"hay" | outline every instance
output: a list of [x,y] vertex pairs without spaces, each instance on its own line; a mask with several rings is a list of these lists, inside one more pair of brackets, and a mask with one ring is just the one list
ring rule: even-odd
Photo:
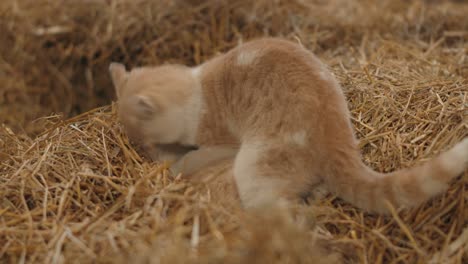
[[[0,241],[2,245],[1,257],[10,262],[28,261],[67,262],[72,260],[82,263],[96,259],[103,262],[116,261],[139,258],[139,264],[151,259],[180,263],[195,262],[216,262],[222,260],[239,263],[235,260],[260,258],[266,260],[274,258],[276,253],[281,253],[283,259],[309,259],[313,255],[313,235],[299,233],[300,229],[277,218],[273,223],[277,233],[271,231],[269,226],[258,227],[259,220],[241,221],[244,217],[235,197],[219,201],[224,193],[211,192],[204,184],[191,184],[184,179],[169,177],[165,166],[161,164],[152,164],[145,161],[131,148],[116,121],[114,111],[107,108],[97,110],[65,122],[51,123],[51,130],[34,140],[17,136],[4,127],[0,136],[3,147],[0,193],[3,197],[0,215],[2,221]],[[227,187],[232,186],[232,178],[221,176],[214,179],[227,181]],[[228,163],[220,168],[212,168],[212,175],[232,164]],[[314,255],[333,258],[320,252]],[[275,239],[270,243],[272,235]]]
[[111,102],[114,95],[107,71],[109,60],[120,61],[130,66],[177,62],[193,65],[208,59],[218,52],[226,51],[242,40],[258,36],[270,35],[301,39],[304,45],[320,55],[324,52],[338,60],[344,60],[343,52],[360,48],[363,40],[374,46],[374,40],[382,38],[424,50],[426,58],[444,49],[449,58],[459,58],[450,65],[457,68],[450,70],[464,76],[468,74],[463,51],[466,45],[468,22],[466,5],[442,1],[438,4],[426,4],[422,1],[387,0],[383,1],[350,1],[344,0],[322,1],[274,1],[262,0],[253,2],[248,0],[230,1],[161,0],[157,1],[135,0],[70,0],[2,0],[0,4],[0,81],[0,102],[3,106],[0,115],[0,122],[8,124],[12,129],[31,134],[40,133],[43,128],[30,122],[36,118],[53,113],[61,113],[65,116],[71,116]]
[[[327,63],[343,85],[349,100],[354,123],[366,163],[380,171],[389,171],[425,160],[446,149],[468,135],[468,66],[466,52],[468,48],[468,5],[451,1],[255,1],[143,1],[60,1],[5,0],[0,3],[0,122],[5,123],[0,130],[0,258],[3,262],[126,262],[201,263],[238,262],[325,263],[341,262],[340,251],[349,262],[376,263],[404,262],[413,263],[465,263],[468,259],[467,173],[455,181],[447,192],[412,210],[397,212],[388,217],[367,214],[331,195],[300,209],[302,217],[315,217],[312,225],[293,225],[276,212],[269,218],[247,216],[239,209],[229,172],[231,164],[227,162],[204,172],[200,177],[209,181],[205,184],[193,183],[182,177],[175,178],[167,173],[166,164],[150,163],[131,146],[115,119],[114,107],[94,108],[110,101],[113,95],[107,72],[108,61],[120,60],[130,66],[168,62],[181,62],[193,65],[232,47],[241,40],[263,35],[276,35],[299,40]],[[32,122],[35,118],[59,112],[68,117],[93,109],[69,120],[55,114]]]

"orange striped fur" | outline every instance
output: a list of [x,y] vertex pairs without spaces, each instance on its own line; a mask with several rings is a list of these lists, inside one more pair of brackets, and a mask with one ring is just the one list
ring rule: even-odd
[[180,65],[166,65],[155,67],[144,67],[126,71],[123,65],[115,63],[110,64],[110,71],[118,95],[119,117],[130,137],[150,147],[156,144],[198,145],[199,150],[192,151],[181,157],[175,166],[176,170],[191,173],[218,160],[229,158],[235,160],[232,170],[242,204],[247,208],[256,208],[291,201],[314,186],[323,185],[330,191],[364,209],[379,212],[387,212],[385,200],[398,207],[414,206],[444,190],[451,179],[461,174],[468,167],[468,137],[448,151],[422,165],[386,174],[373,171],[362,162],[351,122],[346,100],[341,88],[331,72],[315,56],[300,45],[280,39],[266,38],[245,43],[196,67],[188,67]]

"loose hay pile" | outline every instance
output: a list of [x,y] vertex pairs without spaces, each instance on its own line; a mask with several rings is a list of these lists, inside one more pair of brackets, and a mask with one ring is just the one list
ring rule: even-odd
[[53,112],[63,112],[66,117],[109,101],[112,92],[106,66],[110,60],[123,60],[129,65],[160,63],[167,60],[195,64],[235,45],[239,39],[263,35],[280,35],[299,40],[327,63],[343,85],[348,98],[366,163],[380,171],[389,171],[414,164],[446,149],[468,135],[468,5],[445,1],[273,1],[232,1],[85,1],[51,1],[5,0],[0,3],[0,122],[6,123],[0,131],[0,260],[7,262],[97,262],[182,263],[272,263],[339,263],[343,259],[331,252],[343,252],[347,260],[365,263],[402,262],[466,263],[468,259],[468,172],[455,181],[447,192],[417,208],[385,217],[367,214],[332,196],[306,206],[301,206],[300,215],[306,218],[313,215],[314,222],[297,227],[283,218],[281,212],[257,219],[244,215],[232,198],[212,188],[223,182],[230,185],[229,162],[207,171],[205,177],[219,179],[217,183],[197,184],[169,175],[164,164],[150,163],[131,147],[115,119],[113,107],[99,108],[65,121],[56,115],[30,123],[32,119]]

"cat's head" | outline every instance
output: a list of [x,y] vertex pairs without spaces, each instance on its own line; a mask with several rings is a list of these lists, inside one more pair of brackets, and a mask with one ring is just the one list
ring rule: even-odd
[[191,88],[194,84],[194,80],[189,68],[181,65],[167,65],[155,67],[145,67],[137,68],[127,71],[124,65],[117,63],[111,63],[109,67],[110,74],[117,94],[118,112],[119,120],[123,125],[130,139],[135,142],[147,147],[162,144],[180,143],[185,144],[184,140],[187,138],[187,133],[191,132],[187,126],[187,106],[190,102],[193,92]]

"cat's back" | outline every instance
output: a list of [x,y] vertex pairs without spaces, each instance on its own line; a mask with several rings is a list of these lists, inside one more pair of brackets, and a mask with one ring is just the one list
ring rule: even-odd
[[268,37],[266,38],[255,39],[242,44],[237,47],[226,54],[226,60],[228,60],[232,66],[240,68],[265,67],[274,65],[286,67],[290,64],[306,64],[310,66],[317,65],[320,63],[315,56],[301,45],[297,43],[279,38]]
[[283,68],[296,65],[302,68],[316,68],[322,66],[319,60],[309,51],[297,43],[279,38],[270,37],[266,37],[248,41],[237,46],[224,54],[215,57],[203,65],[204,71],[204,75],[221,76],[237,72],[242,73],[254,73],[259,70],[270,71],[274,68],[277,70]]
[[298,43],[279,38],[268,37],[252,40],[239,45],[226,53],[218,56],[202,65],[202,85],[208,100],[214,100],[225,107],[231,106],[236,109],[244,105],[247,110],[261,98],[270,98],[274,101],[281,99],[285,108],[291,105],[299,107],[314,105],[318,105],[319,99],[323,96],[331,97],[335,100],[342,101],[342,91],[332,74],[327,68],[314,54]]
[[276,79],[279,77],[284,81],[292,84],[296,81],[313,82],[319,82],[328,81],[332,78],[322,78],[329,77],[329,72],[324,64],[311,52],[298,43],[278,38],[269,37],[252,40],[239,45],[224,54],[215,57],[202,65],[202,82],[204,87],[211,87],[222,86],[228,90],[246,86],[251,82],[258,88],[257,82],[261,80]]
[[[266,119],[270,123],[267,127],[272,127],[280,123],[294,127],[298,120],[310,119],[311,113],[326,112],[328,104],[339,105],[345,105],[339,88],[330,72],[311,52],[297,43],[277,38],[261,38],[244,43],[224,54],[213,59],[203,66],[203,73],[202,84],[207,106],[217,115],[243,120],[231,127],[247,126],[252,127],[260,126]],[[250,121],[248,125],[239,125],[246,120]]]
[[255,50],[262,51],[266,53],[276,53],[274,52],[283,53],[287,53],[296,51],[302,49],[302,46],[298,43],[297,43],[280,38],[270,37],[266,37],[262,38],[259,38],[248,41],[237,46],[233,51],[237,51],[239,52],[251,50]]

